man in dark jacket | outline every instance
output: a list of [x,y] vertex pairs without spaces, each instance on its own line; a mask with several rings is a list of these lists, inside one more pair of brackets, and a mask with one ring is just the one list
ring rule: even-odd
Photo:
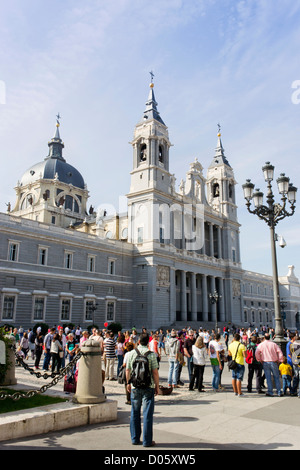
[[250,394],[252,391],[252,383],[255,372],[256,378],[256,390],[258,394],[263,394],[262,387],[261,388],[262,382],[262,364],[256,360],[255,355],[256,350],[257,346],[257,337],[253,335],[250,339],[250,342],[247,349],[247,355],[249,351],[250,352],[252,353],[253,358],[251,363],[248,362],[248,384],[247,389]]

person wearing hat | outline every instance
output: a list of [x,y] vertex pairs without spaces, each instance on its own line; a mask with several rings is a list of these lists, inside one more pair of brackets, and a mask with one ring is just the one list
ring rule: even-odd
[[180,347],[179,341],[177,337],[176,329],[172,329],[170,337],[168,341],[168,348],[169,358],[168,356],[169,364],[168,385],[174,388],[178,387],[177,382],[178,382],[179,368],[179,364],[178,355]]

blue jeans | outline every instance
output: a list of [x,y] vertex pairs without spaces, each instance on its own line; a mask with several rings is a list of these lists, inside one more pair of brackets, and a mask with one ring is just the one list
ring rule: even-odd
[[221,373],[220,366],[218,365],[212,365],[213,374],[212,381],[212,387],[214,390],[218,390],[219,389],[220,377]]
[[179,362],[175,359],[169,359],[169,369],[168,384],[171,385],[177,385],[179,372]]
[[50,349],[46,349],[45,352],[44,358],[43,367],[44,370],[48,370],[50,363],[51,357],[50,353]]
[[140,389],[132,388],[131,393],[131,412],[130,427],[131,439],[133,444],[137,444],[140,442],[141,430],[141,408],[143,404],[143,446],[150,446],[152,442],[153,430],[154,399],[154,388]]
[[118,362],[117,369],[117,378],[118,376],[123,363],[124,356],[122,355],[117,355]]
[[298,390],[298,395],[299,397],[300,395],[300,388],[299,391],[298,389],[299,383],[299,369],[298,365],[293,365],[293,370],[294,376],[293,374],[292,388],[291,393],[295,395],[297,394],[297,390]]
[[265,373],[266,381],[267,379],[268,393],[269,395],[273,395],[273,389],[272,374],[275,382],[275,386],[277,390],[277,393],[280,397],[281,393],[281,386],[279,368],[276,362],[263,362],[263,368]]
[[243,381],[245,369],[245,366],[240,364],[238,364],[236,369],[234,370],[232,370],[232,379],[236,380]]
[[288,388],[291,394],[291,389],[292,389],[291,385],[292,381],[292,377],[289,375],[282,375],[283,387],[283,392],[285,395]]
[[191,381],[192,376],[193,372],[193,356],[189,357],[187,357],[187,365],[189,377],[189,381]]

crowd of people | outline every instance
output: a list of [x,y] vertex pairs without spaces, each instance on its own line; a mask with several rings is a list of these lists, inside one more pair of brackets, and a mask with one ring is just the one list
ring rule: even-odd
[[[188,387],[190,391],[205,392],[204,379],[205,369],[209,363],[213,371],[211,386],[214,393],[224,390],[222,383],[222,375],[226,363],[230,360],[234,360],[236,364],[232,374],[232,391],[238,396],[244,396],[241,386],[248,368],[247,392],[252,393],[254,387],[258,394],[273,395],[273,380],[278,395],[300,396],[299,382],[299,366],[293,359],[294,345],[300,345],[299,334],[286,330],[286,354],[284,355],[274,341],[275,331],[264,326],[259,332],[257,328],[238,329],[233,326],[211,331],[200,327],[197,331],[188,327],[181,330],[169,329],[165,331],[161,329],[149,332],[149,340],[148,349],[155,354],[158,366],[163,354],[168,358],[169,367],[168,374],[168,387],[177,388],[186,385],[181,377],[183,366],[187,365],[188,377]],[[46,371],[57,372],[66,365],[66,360],[71,361],[87,338],[94,339],[100,343],[106,380],[116,381],[122,369],[126,367],[129,353],[138,346],[140,336],[135,328],[116,334],[106,329],[100,330],[93,328],[90,333],[79,326],[73,328],[57,326],[52,328],[43,336],[40,326],[35,331],[31,328],[24,331],[22,327],[13,329],[10,333],[15,337],[18,354],[24,358],[33,360],[35,369],[42,369]],[[126,390],[128,404],[130,404],[130,396]],[[281,390],[280,376],[282,379],[283,389]],[[146,333],[147,329],[143,328],[141,333]]]
[[[94,339],[99,343],[103,360],[102,380],[114,381],[122,377],[122,381],[118,381],[125,384],[126,403],[131,405],[130,433],[133,446],[141,443],[146,447],[156,445],[152,438],[153,430],[154,398],[159,392],[159,365],[163,354],[168,359],[168,388],[176,388],[186,386],[181,377],[183,366],[187,366],[189,391],[206,392],[207,380],[204,385],[205,370],[208,364],[212,369],[211,389],[215,393],[223,391],[222,376],[226,362],[232,374],[232,390],[236,396],[243,397],[242,382],[248,365],[247,392],[252,393],[254,376],[256,393],[266,396],[273,396],[274,387],[278,396],[290,395],[300,397],[299,378],[300,340],[297,332],[286,331],[286,348],[285,355],[277,344],[274,330],[264,327],[259,332],[257,328],[238,329],[232,326],[210,331],[201,327],[197,330],[188,327],[181,330],[169,329],[165,331],[161,329],[149,332],[144,327],[139,334],[135,328],[124,332],[115,333],[106,329],[100,330],[94,328],[90,333],[79,326],[73,329],[58,326],[51,328],[44,336],[38,327],[35,332],[30,328],[25,332],[21,327],[10,332],[16,339],[17,353],[25,359],[31,358],[34,362],[34,367],[38,370],[44,353],[42,369],[60,372],[67,358],[70,362],[87,339]],[[135,363],[140,356],[146,355],[151,379],[146,387],[140,387],[132,380]],[[140,441],[141,433],[141,410],[143,406],[143,442]]]

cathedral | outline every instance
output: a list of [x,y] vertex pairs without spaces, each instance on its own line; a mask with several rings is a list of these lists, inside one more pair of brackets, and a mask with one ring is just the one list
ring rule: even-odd
[[[159,112],[154,92],[154,83],[151,79],[149,94],[141,118],[135,126],[132,142],[133,155],[130,187],[128,188],[126,213],[108,214],[88,206],[89,193],[84,178],[63,156],[64,145],[60,133],[60,115],[57,116],[54,136],[48,143],[49,153],[43,161],[32,165],[16,184],[16,201],[14,207],[9,206],[6,213],[0,213],[0,287],[1,291],[0,324],[29,327],[42,322],[50,325],[67,324],[80,325],[84,328],[94,324],[101,328],[107,323],[119,322],[125,330],[134,326],[139,329],[144,326],[150,329],[174,326],[222,326],[230,323],[242,327],[267,325],[274,327],[274,303],[272,278],[264,274],[246,271],[242,268],[240,249],[240,225],[237,218],[236,183],[233,169],[225,154],[219,129],[215,152],[206,171],[197,159],[190,163],[186,176],[176,191],[176,179],[170,168],[170,142],[168,129]],[[289,266],[288,275],[280,278],[280,289],[285,327],[294,329],[300,327],[300,284],[294,272],[294,266]]]

